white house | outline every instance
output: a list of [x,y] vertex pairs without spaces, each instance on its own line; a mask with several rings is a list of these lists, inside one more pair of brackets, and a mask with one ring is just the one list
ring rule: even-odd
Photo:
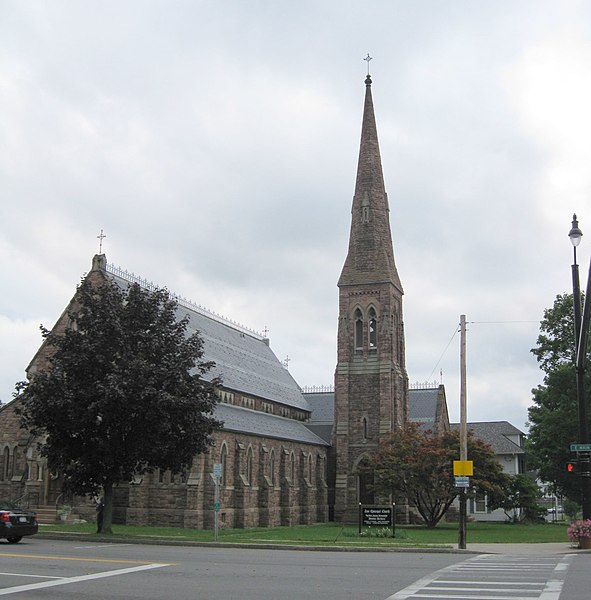
[[[491,422],[483,422],[467,423],[468,429],[474,436],[492,447],[504,472],[510,475],[523,474],[526,468],[524,444],[525,434],[507,421],[495,421]],[[486,495],[484,494],[468,501],[468,516],[474,520],[481,521],[507,521],[507,516],[502,509],[492,511],[488,508]],[[451,424],[452,429],[459,429],[459,424]]]

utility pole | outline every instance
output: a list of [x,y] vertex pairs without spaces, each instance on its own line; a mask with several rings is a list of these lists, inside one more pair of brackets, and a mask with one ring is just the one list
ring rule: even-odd
[[578,266],[576,249],[580,242],[583,234],[579,228],[576,213],[573,217],[572,226],[569,235],[573,248],[573,260],[572,271],[576,353],[575,358],[577,399],[579,418],[579,441],[581,446],[586,449],[578,453],[579,471],[581,482],[582,508],[583,519],[591,519],[591,455],[589,451],[590,443],[588,403],[585,385],[585,373],[587,364],[587,352],[591,314],[591,264],[590,266],[583,310],[581,315],[581,298]]
[[[466,316],[461,314],[460,319],[460,461],[467,461],[467,400],[466,375]],[[458,549],[466,549],[466,533],[467,511],[467,488],[461,487],[459,494],[460,507],[459,516],[459,526]]]

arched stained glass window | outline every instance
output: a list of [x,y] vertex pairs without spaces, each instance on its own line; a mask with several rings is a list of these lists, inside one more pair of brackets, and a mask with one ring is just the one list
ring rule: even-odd
[[295,466],[295,454],[291,451],[290,458],[290,475],[292,483],[295,483],[295,477],[296,473]]
[[221,475],[221,479],[220,483],[222,487],[227,485],[227,466],[228,450],[227,445],[223,441],[220,453]]
[[8,479],[9,477],[10,461],[10,451],[8,447],[5,447],[3,455],[3,460],[2,469],[1,476],[2,474],[2,479]]
[[269,475],[270,481],[273,486],[275,485],[275,453],[274,449],[271,449],[269,457]]
[[249,447],[247,452],[246,465],[246,479],[249,485],[252,485],[253,481],[253,452],[252,447]]

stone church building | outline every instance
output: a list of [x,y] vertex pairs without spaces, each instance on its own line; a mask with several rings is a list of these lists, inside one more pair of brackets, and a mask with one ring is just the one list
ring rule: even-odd
[[[395,263],[389,219],[389,205],[383,177],[371,88],[370,75],[365,81],[365,101],[348,252],[339,280],[338,346],[334,388],[305,394],[272,350],[267,338],[179,298],[178,318],[189,315],[189,334],[198,331],[204,341],[204,360],[215,361],[215,368],[208,376],[222,376],[223,382],[215,415],[224,425],[213,435],[215,444],[207,454],[197,456],[183,476],[158,471],[115,488],[114,523],[165,525],[211,529],[214,518],[214,464],[221,466],[219,519],[223,527],[247,527],[307,524],[331,520],[355,522],[359,503],[375,503],[366,460],[382,438],[411,418],[413,390],[409,390],[406,368],[402,302],[403,290]],[[73,504],[72,513],[84,518],[94,518],[92,499],[63,497],[59,473],[50,473],[30,434],[18,427],[18,398],[0,408],[0,498],[7,498],[55,518],[55,511],[65,504]],[[110,279],[123,288],[135,281],[148,288],[150,284],[108,263],[105,255],[96,255],[87,277],[95,280]],[[421,394],[421,419],[435,422],[441,412],[441,390]],[[26,370],[29,378],[44,365],[46,348],[41,347]],[[67,309],[54,325],[59,330],[68,326]]]

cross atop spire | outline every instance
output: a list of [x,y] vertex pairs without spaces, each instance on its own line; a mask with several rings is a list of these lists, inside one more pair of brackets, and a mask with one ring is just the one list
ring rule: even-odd
[[369,55],[369,52],[366,57],[363,60],[367,62],[367,76],[365,81],[366,85],[371,85],[372,82],[370,74],[370,61],[374,58]]
[[103,232],[103,229],[101,229],[100,233],[97,237],[98,240],[99,238],[99,254],[102,254],[102,249],[103,239],[107,237]]

